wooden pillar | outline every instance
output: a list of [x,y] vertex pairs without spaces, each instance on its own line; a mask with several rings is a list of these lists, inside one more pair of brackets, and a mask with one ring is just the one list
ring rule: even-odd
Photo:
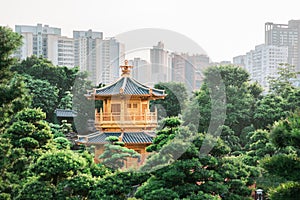
[[103,112],[101,107],[100,109],[100,122],[104,121],[103,120]]
[[97,122],[99,120],[98,117],[98,111],[96,107],[95,110],[95,121]]
[[142,111],[143,113],[142,108],[142,101],[140,97],[139,99],[139,113],[138,114],[139,116],[142,115]]
[[121,98],[120,107],[121,107],[120,110],[120,120],[123,121],[124,121],[125,110],[125,106],[126,100],[123,98]]
[[[154,116],[152,121],[157,121],[157,107],[155,105],[155,116]],[[151,118],[152,118],[152,117],[151,116]]]

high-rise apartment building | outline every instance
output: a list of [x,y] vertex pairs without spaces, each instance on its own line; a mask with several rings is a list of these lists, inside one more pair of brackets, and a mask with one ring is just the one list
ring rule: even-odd
[[16,25],[15,31],[23,36],[23,44],[15,53],[15,58],[24,59],[32,55],[41,56],[50,60],[55,65],[71,67],[79,66],[81,71],[87,71],[89,75],[88,79],[96,86],[100,83],[106,84],[110,83],[115,79],[119,77],[119,67],[124,61],[124,45],[113,38],[103,39],[103,32],[95,32],[91,30],[85,31],[73,31],[73,38],[69,38],[61,35],[61,29],[59,28],[50,27],[47,25],[37,24],[37,26]]
[[50,35],[48,35],[47,48],[47,58],[52,61],[53,64],[56,65],[61,66],[74,67],[74,42],[73,38],[69,38],[64,36]]
[[151,49],[150,50],[151,73],[151,80],[154,84],[160,82],[167,82],[171,81],[171,74],[172,60],[171,56],[167,50],[165,49],[164,48],[164,43],[162,42],[158,42],[158,44]]
[[205,68],[209,66],[209,57],[205,55],[199,54],[192,55],[181,53],[182,54],[174,53],[172,55],[172,81],[176,82],[180,82],[185,84],[189,92],[199,89],[203,80],[203,72]]
[[74,67],[74,48],[73,39],[67,37],[61,36],[61,29],[59,28],[50,27],[47,25],[42,26],[42,24],[37,24],[37,26],[17,25],[15,27],[15,32],[16,32],[23,36],[23,44],[16,52],[14,56],[22,60],[32,55],[41,56],[50,60],[55,65],[65,66],[70,67]]
[[245,68],[246,59],[246,55],[240,55],[238,56],[237,56],[233,58],[233,64],[239,66],[243,68]]
[[204,76],[203,73],[205,69],[209,66],[210,60],[208,56],[203,54],[194,54],[190,56],[189,56],[188,60],[192,63],[194,70],[195,68],[195,72],[194,81],[193,90],[197,90],[200,89],[201,84],[203,81]]
[[124,64],[124,45],[116,40],[115,38],[107,38],[100,43],[100,78],[102,83],[107,84],[111,83],[112,81],[117,79],[119,76],[120,64],[121,66],[123,62]]
[[[269,77],[277,77],[278,75],[278,67],[283,63],[287,63],[288,59],[288,47],[282,46],[281,47],[272,45],[267,45],[263,44],[255,47],[255,50],[252,50],[246,53],[245,58],[245,69],[250,73],[250,77],[251,81],[256,82],[257,82],[266,90],[264,91],[268,91],[269,87],[268,80]],[[237,64],[239,63],[235,63],[233,64]]]
[[114,38],[103,39],[103,32],[95,32],[91,30],[86,31],[73,31],[74,42],[75,46],[75,65],[80,67],[81,71],[87,71],[89,74],[89,79],[94,85],[98,85],[100,83],[105,84],[109,84],[115,79],[119,77],[119,65],[123,62],[124,52],[124,45],[120,43]]
[[100,51],[100,45],[103,39],[103,33],[101,32],[95,32],[91,30],[87,30],[89,31],[73,31],[74,44],[75,54],[75,66],[79,66],[81,71],[87,71],[89,76],[88,75],[88,79],[92,82],[93,85],[97,85],[101,82],[100,79],[100,70],[101,66],[100,57],[101,52]]
[[299,43],[300,37],[300,20],[291,20],[286,24],[275,24],[271,22],[269,22],[265,23],[265,44],[267,45],[284,46],[288,47],[288,58],[287,62],[295,66],[297,71],[300,71],[300,41]]
[[146,84],[150,83],[151,81],[150,73],[151,71],[151,66],[147,61],[140,58],[134,58],[133,60],[129,60],[128,62],[130,66],[134,66],[133,67],[131,74],[132,72],[132,77],[139,81],[144,82]]

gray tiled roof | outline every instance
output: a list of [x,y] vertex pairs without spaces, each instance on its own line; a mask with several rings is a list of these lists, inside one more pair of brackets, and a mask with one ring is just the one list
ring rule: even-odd
[[77,116],[77,112],[72,110],[58,109],[57,110],[56,108],[55,113],[57,117],[75,117]]
[[[125,144],[147,143],[152,143],[153,139],[153,135],[151,135],[155,133],[147,134],[144,132],[124,132],[124,134],[122,140]],[[88,144],[103,144],[108,142],[104,140],[106,137],[113,136],[119,137],[121,134],[121,132],[106,132],[100,133],[99,131],[99,134],[97,134],[92,137],[88,138],[88,141],[85,142]]]
[[151,94],[150,90],[152,89],[152,94],[156,96],[165,96],[164,90],[154,89],[156,88],[151,88],[147,86],[142,84],[134,79],[130,77],[122,77],[112,84],[105,87],[96,89],[95,92],[96,95],[117,95],[121,94],[130,95],[149,95]]

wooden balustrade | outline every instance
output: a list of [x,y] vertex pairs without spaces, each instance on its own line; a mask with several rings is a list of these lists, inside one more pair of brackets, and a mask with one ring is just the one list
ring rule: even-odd
[[101,122],[99,123],[106,122],[116,122],[120,123],[125,122],[133,122],[131,123],[138,122],[142,122],[157,123],[157,113],[155,112],[147,112],[143,114],[133,113],[128,114],[114,113],[104,113],[100,112],[102,113],[96,113],[96,114],[95,118],[96,122]]

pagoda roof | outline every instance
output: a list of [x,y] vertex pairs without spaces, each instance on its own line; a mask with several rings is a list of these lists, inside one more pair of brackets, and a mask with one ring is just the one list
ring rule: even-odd
[[159,89],[153,88],[147,86],[128,76],[123,76],[118,79],[118,80],[111,84],[107,86],[100,88],[96,88],[90,92],[87,96],[110,96],[123,95],[146,96],[160,98],[164,98],[166,95],[164,91]]
[[99,132],[99,131],[90,135],[84,136],[79,136],[79,139],[76,141],[80,143],[91,144],[104,144],[108,143],[105,139],[110,136],[122,137],[122,142],[124,142],[126,144],[151,144],[155,135],[155,133],[153,132],[123,132],[125,133],[119,132]]

